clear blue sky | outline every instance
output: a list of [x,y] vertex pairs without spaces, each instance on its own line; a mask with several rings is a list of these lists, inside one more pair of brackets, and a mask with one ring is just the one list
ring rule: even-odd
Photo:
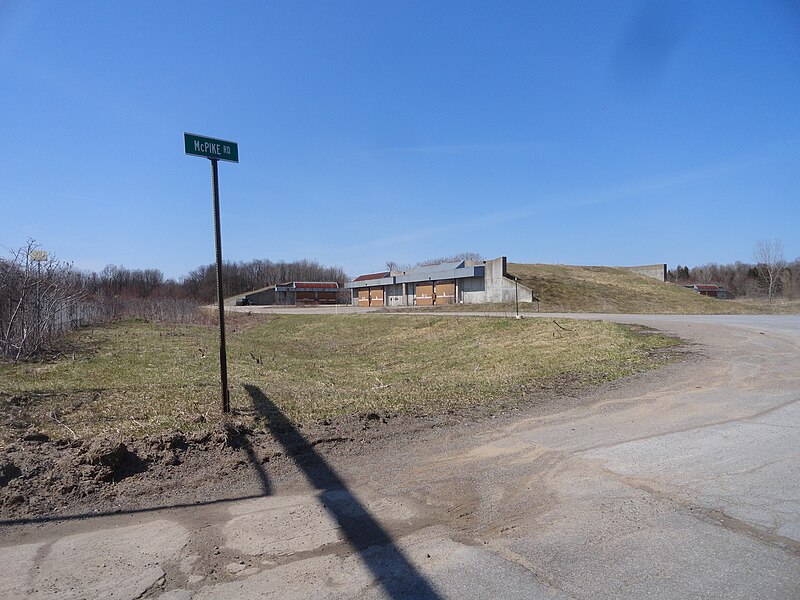
[[183,155],[184,130],[239,142],[240,164],[220,163],[223,246],[225,260],[310,258],[354,274],[380,269],[388,259],[403,263],[465,251],[522,262],[622,265],[666,262],[670,265],[751,260],[757,239],[781,238],[788,260],[800,256],[800,13],[790,1],[714,2],[297,2],[4,2],[0,3],[0,129],[4,150],[0,164],[0,245],[15,248],[30,238],[80,268],[100,269],[108,263],[159,268],[173,278],[214,259],[209,161]]

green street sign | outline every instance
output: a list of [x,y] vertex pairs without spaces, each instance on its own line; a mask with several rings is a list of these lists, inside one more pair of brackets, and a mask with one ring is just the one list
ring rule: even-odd
[[199,156],[211,159],[216,159],[238,163],[238,143],[206,137],[184,132],[185,148],[185,154],[190,155]]

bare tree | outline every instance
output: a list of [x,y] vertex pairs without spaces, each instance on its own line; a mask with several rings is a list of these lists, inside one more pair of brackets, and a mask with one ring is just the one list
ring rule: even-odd
[[456,262],[464,260],[469,261],[479,261],[483,260],[483,256],[481,254],[473,252],[462,252],[449,256],[439,257],[418,262],[415,266],[425,266],[449,262]]
[[427,266],[444,263],[466,261],[480,261],[485,260],[481,254],[473,252],[462,252],[457,254],[423,260],[415,263],[402,263],[392,260],[387,260],[385,264],[386,270],[392,272],[399,272],[411,270],[418,267]]
[[[247,262],[223,262],[224,287],[223,293],[226,297],[275,284],[294,281],[337,281],[340,285],[349,279],[347,275],[341,267],[326,267],[313,260],[303,260],[291,262],[280,261],[276,262],[266,259],[259,259]],[[212,300],[216,293],[216,272],[214,263],[196,268],[183,278],[179,284],[186,295],[206,302]]]
[[776,285],[787,265],[783,255],[783,251],[782,242],[777,239],[772,240],[758,240],[754,255],[756,266],[759,276],[767,287],[769,300],[771,303]]
[[61,262],[51,255],[37,254],[39,247],[32,239],[25,246],[10,252],[10,258],[0,260],[0,333],[0,355],[13,360],[20,360],[52,348],[69,324],[83,295],[83,291],[72,271],[71,265]]

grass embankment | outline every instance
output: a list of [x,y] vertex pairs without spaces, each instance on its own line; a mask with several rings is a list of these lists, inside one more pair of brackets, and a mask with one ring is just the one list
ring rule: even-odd
[[[615,379],[654,366],[653,350],[678,344],[677,340],[606,322],[569,321],[513,320],[382,315],[344,316],[242,316],[232,319],[227,338],[232,407],[240,419],[255,419],[253,404],[242,385],[257,385],[291,420],[301,423],[349,414],[378,413],[428,413],[503,400],[512,401],[562,378],[589,383]],[[56,438],[114,433],[141,435],[172,429],[193,430],[218,417],[218,385],[217,332],[213,326],[131,322],[76,332],[71,339],[77,352],[50,362],[0,365],[1,410],[0,439],[6,444],[30,427]]]
[[[520,283],[534,290],[534,294],[540,299],[538,310],[545,312],[617,313],[626,314],[800,314],[800,302],[787,302],[775,301],[771,304],[765,300],[721,300],[704,296],[679,285],[657,281],[620,268],[605,267],[508,263],[509,275],[519,277]],[[465,305],[437,307],[433,310],[493,311],[514,311],[514,303],[499,304]],[[521,302],[519,310],[536,311],[538,306]]]

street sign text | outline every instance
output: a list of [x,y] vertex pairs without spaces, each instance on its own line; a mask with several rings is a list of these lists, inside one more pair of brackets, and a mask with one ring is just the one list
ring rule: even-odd
[[199,156],[211,159],[223,160],[238,163],[238,143],[206,137],[184,132],[185,148],[185,154],[190,155]]

